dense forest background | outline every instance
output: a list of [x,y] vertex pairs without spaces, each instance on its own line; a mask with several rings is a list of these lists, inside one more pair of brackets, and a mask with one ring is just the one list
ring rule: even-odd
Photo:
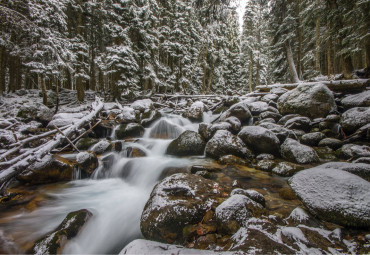
[[343,74],[342,78],[354,78],[354,70],[370,68],[370,0],[249,0],[245,10],[243,29],[239,30],[238,18],[235,8],[230,7],[230,1],[220,0],[67,0],[0,0],[0,93],[24,89],[42,89],[63,88],[77,90],[78,100],[83,101],[85,89],[109,93],[112,99],[135,96],[139,93],[215,93],[224,93],[229,89],[243,92],[252,91],[256,85],[280,82],[296,82],[324,75],[330,78],[335,74]]

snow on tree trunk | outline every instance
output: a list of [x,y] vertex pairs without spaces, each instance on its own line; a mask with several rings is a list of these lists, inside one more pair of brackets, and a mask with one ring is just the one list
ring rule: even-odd
[[285,45],[286,46],[287,58],[290,74],[293,82],[298,83],[300,82],[297,72],[294,62],[292,50],[289,42],[286,42]]

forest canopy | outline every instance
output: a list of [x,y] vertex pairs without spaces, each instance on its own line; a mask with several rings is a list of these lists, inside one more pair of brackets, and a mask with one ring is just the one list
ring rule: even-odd
[[[324,76],[328,79],[339,78],[334,74],[342,74],[343,78],[351,78],[369,72],[370,56],[369,24],[370,3],[366,0],[249,0],[246,5],[243,28],[240,32],[236,8],[227,0],[187,0],[109,0],[105,1],[91,0],[0,0],[0,93],[24,89],[40,89],[63,88],[77,90],[78,101],[84,100],[84,91],[91,90],[108,93],[113,100],[122,96],[135,97],[135,93],[224,93],[228,90],[251,91],[258,85],[279,82],[297,82]],[[353,71],[363,69],[360,73]]]

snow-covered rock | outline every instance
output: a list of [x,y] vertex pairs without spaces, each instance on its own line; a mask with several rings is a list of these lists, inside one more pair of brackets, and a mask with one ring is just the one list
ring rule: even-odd
[[369,107],[370,105],[370,90],[367,90],[363,92],[358,94],[350,95],[341,100],[342,105],[347,109],[355,107]]
[[141,217],[141,231],[145,238],[157,241],[171,243],[175,242],[179,243],[183,243],[183,231],[184,227],[201,222],[205,214],[213,205],[217,205],[217,198],[221,195],[218,189],[219,185],[213,181],[205,179],[199,176],[190,174],[180,174],[170,175],[155,186],[146,204]]
[[192,131],[186,131],[183,133],[176,139],[171,142],[168,147],[166,153],[171,155],[182,156],[199,155],[203,155],[206,144],[202,137],[196,132]]
[[305,117],[296,117],[288,120],[284,125],[284,127],[293,130],[302,130],[306,132],[307,132],[310,130],[311,126],[311,122],[309,118]]
[[79,152],[76,157],[76,161],[80,170],[84,173],[83,176],[89,177],[94,171],[98,166],[99,162],[98,163],[98,159],[94,154],[87,152]]
[[267,153],[275,155],[279,155],[280,154],[279,150],[280,142],[277,136],[271,131],[265,128],[258,126],[246,126],[239,132],[238,137],[246,144],[248,148],[258,153]]
[[279,98],[278,103],[278,108],[281,114],[285,114],[294,113],[298,114],[312,118],[325,117],[332,111],[337,109],[334,98],[333,93],[323,84],[319,84],[315,85],[300,85],[296,88],[286,93]]
[[184,246],[163,243],[147,240],[141,239],[137,239],[127,244],[124,248],[119,254],[123,255],[126,254],[144,255],[147,254],[168,254],[185,255],[189,254],[200,255],[230,255],[236,253],[231,252],[221,251],[203,250],[195,249],[191,249],[183,247]]
[[153,101],[149,99],[144,99],[140,100],[137,100],[131,104],[131,108],[135,109],[133,110],[139,110],[137,111],[143,112],[148,109],[152,109],[154,108]]
[[256,101],[258,102],[247,103],[247,105],[253,116],[257,116],[266,111],[267,111],[269,106],[268,105],[266,102]]
[[112,145],[109,141],[105,140],[102,140],[100,141],[94,145],[93,146],[91,149],[92,152],[99,155],[104,153],[112,149]]
[[241,127],[241,123],[239,119],[235,117],[232,116],[230,117],[226,119],[225,118],[225,122],[230,123],[231,127],[229,130],[230,131],[235,134],[236,134],[240,131]]
[[349,144],[345,144],[339,149],[337,151],[338,156],[345,159],[355,159],[363,157],[370,157],[370,147],[365,145]]
[[257,126],[263,127],[271,131],[277,136],[280,141],[280,143],[282,143],[288,138],[297,139],[297,138],[294,132],[286,128],[285,128],[278,124],[270,123],[261,123]]
[[52,120],[54,113],[52,109],[50,109],[44,105],[40,104],[36,103],[38,104],[26,104],[22,106],[19,110],[16,116],[27,120],[28,121],[32,120],[36,120],[46,124]]
[[125,106],[120,110],[118,116],[117,114],[116,119],[121,123],[127,123],[134,122],[136,121],[136,117],[135,110],[134,108]]
[[244,195],[248,197],[258,203],[264,206],[265,206],[265,201],[266,203],[264,196],[260,193],[256,191],[251,189],[246,189],[248,190],[238,188],[233,190],[232,191],[230,195],[232,196],[237,194],[242,195]]
[[212,158],[218,159],[222,156],[231,154],[237,156],[244,158],[251,158],[253,155],[240,138],[225,130],[219,130],[208,142],[206,146],[206,155]]
[[351,134],[355,132],[356,130],[369,123],[370,123],[370,107],[358,107],[348,110],[342,114],[342,118],[340,123],[343,129],[346,134]]
[[195,102],[190,106],[190,108],[184,113],[184,117],[186,117],[193,121],[198,121],[198,122],[202,121],[203,117],[203,113],[205,110],[205,106],[203,102],[199,101]]
[[269,111],[265,111],[267,112],[264,112],[259,115],[259,119],[260,121],[266,119],[270,119],[272,118],[275,122],[279,121],[282,116],[278,113]]
[[356,227],[370,227],[370,182],[348,172],[337,169],[330,168],[330,169],[320,166],[302,171],[293,176],[289,181],[290,185],[297,195],[311,212],[322,219],[342,225]]
[[252,115],[248,107],[244,102],[240,102],[240,103],[235,104],[221,115],[220,117],[220,121],[223,121],[232,116],[238,118],[242,124],[246,124],[251,120],[252,116]]
[[285,140],[285,141],[281,146],[281,154],[285,159],[301,164],[307,164],[319,162],[319,158],[317,154],[311,147],[304,145],[301,144],[297,141],[289,138]]
[[279,162],[272,170],[272,172],[276,174],[281,176],[288,177],[292,176],[299,171],[304,169],[304,167],[290,162]]
[[264,212],[263,206],[254,201],[248,197],[244,195],[238,194],[234,194],[225,201],[218,206],[215,211],[215,217],[222,230],[226,233],[232,234],[236,232],[243,224],[248,218],[261,216]]
[[334,138],[325,138],[319,142],[318,146],[323,147],[327,146],[328,147],[334,150],[338,149],[338,148],[342,147],[343,143],[341,140]]
[[330,162],[319,166],[321,167],[319,168],[330,169],[338,169],[349,172],[353,174],[357,175],[369,181],[370,181],[370,164],[362,163],[356,163],[338,162]]

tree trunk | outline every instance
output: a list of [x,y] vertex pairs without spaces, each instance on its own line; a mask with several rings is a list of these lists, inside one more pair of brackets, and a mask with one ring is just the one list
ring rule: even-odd
[[249,64],[249,89],[251,93],[253,90],[253,55],[251,49],[249,52],[250,63]]
[[6,77],[6,53],[4,47],[0,47],[0,94],[3,94],[6,90],[5,75]]
[[94,91],[96,90],[96,74],[95,61],[94,63],[95,57],[95,49],[92,49],[92,52],[90,66],[90,89]]
[[320,19],[319,15],[316,19],[316,26],[315,30],[316,34],[315,41],[315,69],[318,75],[319,74],[321,73],[320,64],[320,41],[319,43],[320,35]]
[[332,58],[331,52],[332,44],[330,37],[327,43],[327,69],[328,67],[327,74],[329,76],[334,74],[334,72]]
[[14,92],[16,88],[16,74],[14,57],[10,57],[9,60],[9,85],[8,90],[12,92]]
[[354,68],[353,67],[352,60],[351,56],[346,56],[342,54],[341,57],[341,65],[344,76],[344,78],[349,79],[351,79],[353,76],[353,72]]
[[298,83],[300,81],[298,76],[294,62],[293,55],[290,44],[291,43],[287,42],[285,44],[287,56],[288,65],[290,74],[292,79],[292,82]]
[[211,60],[210,75],[208,79],[208,84],[207,93],[209,93],[211,89],[213,80],[213,76],[214,70],[215,59],[214,58]]
[[46,107],[48,103],[47,97],[47,93],[46,86],[45,78],[41,78],[41,76],[39,76],[39,81],[41,81],[41,86],[43,98],[43,103]]
[[366,57],[366,66],[369,70],[370,68],[370,39],[369,39],[365,41],[365,45]]
[[84,101],[84,91],[83,78],[80,76],[79,75],[76,79],[76,84],[77,96],[77,100],[81,102]]

